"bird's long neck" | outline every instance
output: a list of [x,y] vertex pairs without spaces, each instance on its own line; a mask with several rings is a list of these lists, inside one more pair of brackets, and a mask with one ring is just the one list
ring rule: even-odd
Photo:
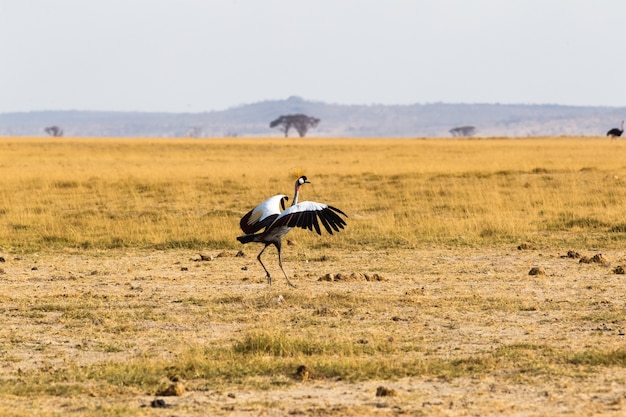
[[292,201],[292,206],[298,204],[299,193],[300,189],[301,186],[298,184],[296,184],[295,188],[294,197]]

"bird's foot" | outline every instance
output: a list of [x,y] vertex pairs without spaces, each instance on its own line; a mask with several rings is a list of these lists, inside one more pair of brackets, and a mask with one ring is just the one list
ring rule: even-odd
[[271,285],[272,283],[272,279],[269,273],[266,276],[268,285]]

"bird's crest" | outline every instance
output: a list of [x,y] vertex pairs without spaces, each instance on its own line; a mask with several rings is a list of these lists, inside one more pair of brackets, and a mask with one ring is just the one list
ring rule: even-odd
[[304,175],[305,170],[301,168],[294,168],[290,170],[289,175],[292,180],[293,181],[294,181]]

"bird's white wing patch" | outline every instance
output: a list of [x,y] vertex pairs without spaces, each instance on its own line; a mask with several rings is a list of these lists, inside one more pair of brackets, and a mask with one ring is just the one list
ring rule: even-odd
[[252,214],[248,220],[249,225],[262,221],[266,218],[270,216],[275,214],[277,215],[281,213],[281,199],[288,197],[285,195],[277,195],[267,199],[260,204],[252,210]]
[[279,216],[282,207],[284,207],[283,200],[289,199],[284,195],[277,195],[267,199],[243,216],[240,221],[240,228],[247,234],[251,234],[267,227]]
[[304,212],[308,211],[309,212],[314,212],[321,211],[328,207],[326,204],[309,201],[304,201],[288,208],[281,213],[280,217],[295,213]]

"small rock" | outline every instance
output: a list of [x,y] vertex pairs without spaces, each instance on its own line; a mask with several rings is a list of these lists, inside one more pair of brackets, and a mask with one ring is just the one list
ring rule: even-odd
[[371,282],[374,281],[387,281],[387,279],[377,273],[371,274],[365,274],[358,272],[353,272],[349,274],[339,273],[335,274],[329,273],[322,276],[317,280],[320,281],[336,282],[340,281],[346,282],[365,281]]
[[378,397],[391,396],[396,396],[397,394],[395,390],[390,388],[387,388],[383,386],[379,386],[376,391],[376,396]]
[[151,400],[150,406],[153,408],[166,408],[170,406],[162,399],[156,399],[152,401]]
[[328,273],[319,278],[318,281],[327,281],[331,282],[335,280],[335,278],[334,274]]
[[374,281],[387,281],[387,279],[386,279],[379,274],[377,273],[373,273],[375,274],[364,274],[365,279],[369,282]]
[[520,250],[531,250],[535,248],[531,245],[531,244],[524,242],[519,245],[517,249]]
[[304,382],[304,381],[308,380],[309,377],[311,373],[310,369],[305,365],[300,365],[297,369],[295,374],[297,378]]
[[531,275],[544,275],[546,274],[544,269],[540,267],[535,267],[531,268],[528,274]]
[[180,270],[183,271],[188,271],[188,267],[181,267]]
[[608,264],[608,260],[601,254],[597,254],[592,257],[592,261],[596,263],[604,264]]
[[579,253],[572,250],[570,250],[566,253],[568,254],[564,257],[575,259],[581,258]]
[[626,272],[623,266],[617,266],[613,271],[614,274],[625,274]]
[[240,250],[236,253],[235,257],[244,257],[246,256],[244,252]]

